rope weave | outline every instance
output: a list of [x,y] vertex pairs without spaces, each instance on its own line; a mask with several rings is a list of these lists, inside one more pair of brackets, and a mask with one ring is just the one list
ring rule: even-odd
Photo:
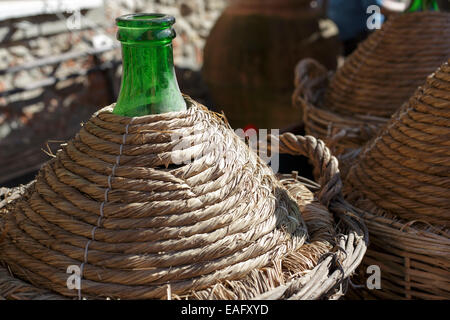
[[131,118],[130,122],[125,126],[125,132],[122,137],[122,142],[119,148],[119,154],[116,159],[116,163],[113,166],[111,173],[108,177],[108,186],[105,190],[104,196],[104,200],[100,206],[100,215],[97,221],[97,225],[92,228],[91,235],[92,233],[91,239],[87,241],[85,248],[84,258],[83,262],[80,266],[81,273],[80,278],[80,287],[78,290],[78,297],[80,301],[82,298],[81,291],[82,281],[84,266],[88,261],[88,249],[91,242],[95,240],[95,233],[96,229],[101,227],[101,223],[104,216],[103,210],[104,206],[108,201],[108,193],[112,188],[111,184],[111,180],[114,176],[116,167],[120,165],[120,158],[122,154],[123,150],[123,146],[125,145],[126,141],[126,136],[128,135],[129,125],[132,124],[135,118]]
[[351,192],[358,192],[375,203],[381,208],[406,220],[413,220],[418,219],[434,224],[450,227],[450,66],[447,62],[428,78],[424,86],[419,88],[406,104],[394,114],[390,121],[376,138],[372,139],[364,148],[360,154],[355,165],[350,169],[347,178]]
[[450,59],[428,77],[424,85],[418,88],[413,96],[393,115],[391,119],[375,138],[369,141],[357,157],[346,178],[345,193],[349,202],[365,211],[362,213],[371,235],[371,244],[361,269],[373,264],[379,265],[382,271],[382,290],[374,290],[370,293],[363,290],[357,293],[365,298],[372,297],[395,299],[450,299],[450,106]]
[[[314,194],[306,188],[303,182],[315,191],[321,190],[319,185],[293,174],[280,176],[280,181],[296,199],[309,232],[310,240],[298,249],[286,255],[280,260],[259,270],[253,270],[243,279],[216,283],[212,288],[195,292],[188,296],[179,296],[166,293],[168,297],[176,299],[250,299],[311,299],[328,298],[335,299],[345,294],[345,290],[336,291],[335,287],[341,287],[340,279],[349,276],[361,261],[365,251],[367,238],[362,238],[360,231],[365,228],[352,228],[348,235],[340,235],[335,232],[336,227],[332,214],[322,205],[316,202]],[[11,299],[63,299],[66,297],[33,286],[16,278],[12,277],[0,267],[0,298]],[[16,191],[9,192],[14,199],[19,194],[23,193],[23,187]],[[337,242],[336,248],[345,248],[345,254],[341,255],[333,246]],[[335,262],[343,267],[334,270],[332,261],[338,258]],[[348,205],[339,209],[345,211],[350,209]],[[170,291],[170,283],[165,289]]]
[[[0,244],[0,258],[15,275],[27,282],[0,274],[0,296],[27,298],[34,287],[45,295],[45,289],[65,297],[79,297],[78,293],[66,288],[66,267],[83,263],[83,298],[165,299],[170,285],[170,299],[244,299],[267,297],[306,299],[342,295],[340,284],[356,267],[364,255],[367,239],[364,227],[353,220],[353,209],[332,197],[339,198],[339,181],[328,183],[326,176],[333,182],[339,167],[324,144],[313,138],[279,136],[282,145],[290,143],[290,152],[314,156],[313,162],[320,168],[326,191],[316,190],[323,202],[334,208],[333,213],[316,201],[312,193],[294,178],[278,180],[271,171],[218,117],[186,97],[189,108],[186,112],[136,118],[128,127],[129,119],[110,114],[111,107],[101,110],[41,169],[35,181],[19,192],[23,195],[0,209],[0,222],[6,236]],[[337,234],[334,218],[341,220],[339,231],[345,232],[344,236]],[[346,248],[346,255],[332,248],[336,245]],[[174,164],[174,156],[188,163]],[[181,133],[182,138],[173,140],[173,135]],[[186,142],[185,148],[175,148]],[[332,252],[322,260],[321,255]],[[223,150],[230,150],[225,158]]]
[[[111,297],[130,298],[160,298],[167,294],[161,285],[170,282],[172,294],[181,295],[193,290],[203,289],[225,279],[238,278],[280,256],[301,246],[307,237],[307,231],[296,203],[273,175],[270,169],[220,120],[188,98],[189,110],[185,112],[135,118],[132,123],[126,118],[111,114],[110,109],[102,110],[86,123],[77,136],[58,151],[57,156],[43,167],[25,199],[16,203],[14,213],[5,217],[6,239],[2,244],[1,258],[15,271],[33,282],[71,297],[73,292],[64,287],[67,276],[63,271],[70,265],[80,265],[85,296],[99,296],[107,292]],[[187,164],[174,164],[175,155]],[[181,140],[174,140],[172,134],[181,134]],[[175,148],[185,143],[185,148]],[[81,288],[77,293],[81,299]]]
[[426,77],[450,57],[450,41],[448,35],[450,31],[450,13],[442,12],[417,12],[392,17],[378,30],[361,43],[334,76],[327,73],[326,69],[310,59],[306,59],[300,62],[296,69],[296,89],[293,96],[293,103],[303,109],[306,134],[322,138],[335,154],[340,155],[360,147],[377,134],[378,130],[385,125],[391,116],[414,92],[417,87],[422,84]]

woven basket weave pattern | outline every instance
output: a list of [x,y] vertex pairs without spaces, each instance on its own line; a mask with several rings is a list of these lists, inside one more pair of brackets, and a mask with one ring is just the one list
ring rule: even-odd
[[[162,285],[170,281],[173,294],[180,294],[210,286],[223,279],[231,279],[268,264],[273,259],[302,245],[306,237],[306,230],[296,204],[273,176],[271,172],[243,142],[210,113],[191,102],[189,110],[183,114],[168,114],[131,119],[112,115],[109,108],[102,110],[86,123],[75,139],[69,142],[41,169],[34,185],[29,187],[27,199],[16,203],[14,213],[6,217],[7,241],[3,241],[1,254],[12,270],[36,283],[67,295],[75,294],[66,288],[67,275],[65,271],[70,264],[83,267],[83,293],[94,296],[107,292],[113,297],[132,298],[160,298],[167,293]],[[175,143],[171,135],[178,133],[189,140],[189,147],[178,151],[180,160],[196,159],[188,164],[166,169],[173,161]],[[195,130],[205,131],[212,127],[218,132],[214,135],[196,135]],[[228,152],[226,158],[220,148],[209,148],[210,144],[224,146]]]
[[379,265],[382,271],[382,290],[360,291],[360,296],[396,299],[450,299],[450,95],[450,60],[427,78],[426,83],[416,91],[406,104],[396,112],[386,126],[364,148],[347,175],[345,191],[348,201],[365,211],[363,215],[371,236],[371,243],[361,269],[373,264]]
[[[0,294],[10,298],[51,297],[55,292],[65,297],[110,298],[211,298],[226,299],[273,298],[315,299],[327,295],[339,296],[335,289],[358,265],[365,251],[367,236],[364,227],[345,215],[351,208],[339,202],[335,204],[335,215],[342,216],[345,235],[337,240],[331,212],[318,202],[305,187],[287,185],[296,192],[291,195],[273,173],[218,116],[186,97],[189,108],[186,112],[130,118],[113,115],[110,108],[102,109],[86,123],[74,139],[63,145],[54,158],[44,165],[35,181],[18,193],[22,194],[1,209],[4,215],[0,220],[6,236],[0,244],[0,258],[14,275],[27,281],[30,285],[10,277],[0,278]],[[309,156],[318,164],[323,185],[318,191],[318,198],[326,207],[340,195],[341,185],[337,162],[322,143],[314,139],[284,134],[279,140],[281,150],[290,144],[291,151]],[[77,291],[66,288],[67,268],[72,264],[82,269],[82,288]],[[341,241],[349,250],[347,255],[329,252]],[[307,218],[311,231],[307,230],[303,215]],[[344,266],[331,271],[340,261]]]
[[380,29],[368,37],[346,61],[334,76],[328,75],[326,71],[305,61],[297,67],[297,88],[293,96],[294,103],[303,109],[306,133],[324,139],[327,144],[337,154],[342,154],[350,150],[358,148],[372,138],[398,108],[413,94],[415,89],[424,82],[427,76],[449,58],[450,54],[450,13],[441,12],[416,12],[390,18]]
[[433,226],[419,220],[405,221],[392,216],[369,200],[360,198],[354,199],[347,199],[356,206],[364,209],[362,215],[369,230],[371,243],[365,255],[357,275],[353,280],[365,287],[367,277],[366,270],[368,266],[375,265],[379,266],[381,271],[381,290],[373,290],[357,289],[351,290],[349,294],[350,298],[377,299],[450,299],[450,231],[442,226]]
[[339,69],[330,84],[325,96],[324,104],[328,109],[345,115],[364,114],[388,118],[413,94],[416,87],[422,84],[425,78],[444,62],[450,55],[450,43],[448,36],[450,29],[450,14],[435,12],[419,12],[406,14],[388,20],[379,31],[373,33],[346,61],[343,67]]
[[450,67],[447,62],[431,76],[427,80],[424,86],[419,88],[409,101],[396,113],[378,136],[366,145],[361,154],[356,165],[350,169],[347,179],[353,188],[363,193],[365,197],[372,200],[380,207],[406,220],[413,220],[418,219],[439,225],[450,226],[450,77]]

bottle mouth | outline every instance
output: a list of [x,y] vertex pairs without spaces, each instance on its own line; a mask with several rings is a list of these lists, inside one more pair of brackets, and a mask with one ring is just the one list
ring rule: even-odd
[[118,27],[117,38],[119,41],[128,43],[145,42],[169,42],[176,36],[175,31],[172,27],[175,22],[175,17],[169,15],[157,13],[140,13],[138,14],[128,14],[116,18],[116,23]]
[[116,19],[117,26],[121,27],[140,28],[165,28],[169,27],[175,23],[175,18],[169,15],[156,13],[140,13],[138,14],[129,14],[121,16]]

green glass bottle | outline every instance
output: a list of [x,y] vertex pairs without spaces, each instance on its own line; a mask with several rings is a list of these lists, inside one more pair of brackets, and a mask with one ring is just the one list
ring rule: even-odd
[[116,21],[118,27],[117,38],[121,43],[122,50],[123,72],[120,92],[113,114],[132,117],[175,111],[186,110],[186,104],[180,92],[176,78],[173,60],[172,40],[176,35],[172,27],[175,22],[175,17],[162,14],[131,14],[118,17]]

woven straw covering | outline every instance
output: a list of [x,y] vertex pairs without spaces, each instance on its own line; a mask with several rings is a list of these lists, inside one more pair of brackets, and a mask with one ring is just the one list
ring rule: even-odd
[[446,63],[426,80],[426,84],[418,89],[408,102],[399,111],[395,113],[390,121],[377,137],[365,146],[356,163],[348,173],[347,180],[354,192],[358,191],[384,209],[404,219],[411,220],[419,219],[431,223],[450,227],[450,65]]
[[[337,238],[332,214],[316,200],[306,187],[289,187],[298,192],[291,194],[252,150],[215,114],[186,97],[188,111],[133,118],[121,117],[111,113],[111,107],[103,108],[87,122],[74,139],[65,144],[55,157],[43,166],[35,181],[19,192],[21,196],[4,207],[3,228],[4,238],[0,245],[0,258],[14,275],[26,281],[8,277],[0,278],[0,294],[10,298],[42,297],[25,284],[45,291],[42,295],[58,294],[67,297],[139,299],[150,298],[196,298],[245,299],[257,297],[276,298],[315,298],[336,294],[335,287],[357,267],[365,251],[364,226],[350,218],[352,208],[339,200],[341,183],[336,160],[324,145],[313,138],[289,136],[282,141],[293,141],[297,151],[315,158],[320,167],[322,187],[317,192],[318,199],[343,218],[346,237]],[[69,290],[67,284],[69,265],[81,268],[81,290]],[[329,253],[338,243],[349,249],[347,258],[341,253]],[[309,221],[310,235],[304,220]]]
[[366,294],[382,297],[399,298],[450,299],[450,108],[450,60],[427,79],[425,85],[419,88],[406,104],[395,114],[379,135],[367,144],[348,173],[346,180],[346,193],[350,202],[366,211],[364,216],[371,235],[371,244],[364,265],[380,264],[383,280],[381,289]]
[[413,94],[415,89],[424,82],[425,78],[450,57],[450,13],[440,12],[417,12],[391,17],[380,29],[369,36],[345,62],[334,76],[330,76],[324,68],[309,59],[300,62],[296,69],[297,87],[293,97],[294,103],[302,108],[304,115],[305,128],[307,133],[321,138],[338,154],[360,147],[376,134],[377,130],[384,125],[395,111]]

